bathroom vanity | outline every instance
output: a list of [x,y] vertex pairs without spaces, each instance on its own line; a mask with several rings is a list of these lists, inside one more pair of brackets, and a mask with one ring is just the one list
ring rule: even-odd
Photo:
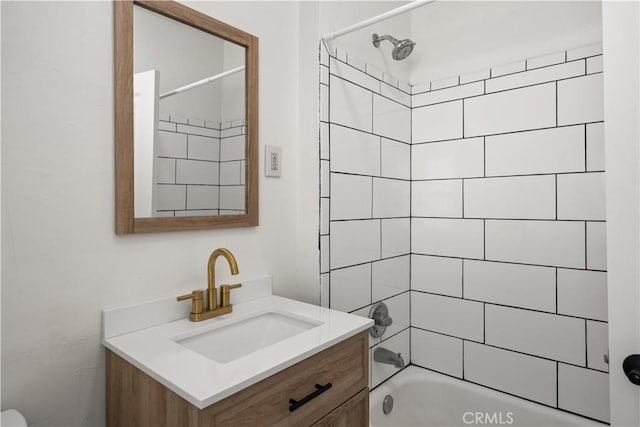
[[113,352],[108,350],[107,361],[107,426],[253,426],[279,425],[302,426],[307,425],[330,426],[368,426],[368,340],[366,332],[362,332],[228,397],[203,409],[196,407]]
[[243,284],[232,296],[233,313],[200,322],[188,321],[189,304],[175,301],[173,297],[127,307],[104,311],[104,344],[107,349],[107,426],[251,426],[276,425],[299,426],[313,425],[344,426],[368,426],[368,383],[369,361],[367,329],[372,325],[372,320],[272,295],[270,279],[266,278]]

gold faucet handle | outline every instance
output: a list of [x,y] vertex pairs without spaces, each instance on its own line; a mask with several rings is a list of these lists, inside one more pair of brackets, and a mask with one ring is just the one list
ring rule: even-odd
[[239,288],[242,286],[239,282],[238,284],[228,285],[222,285],[220,286],[221,298],[221,306],[223,307],[227,307],[231,305],[230,302],[230,291],[233,289]]
[[203,290],[196,290],[191,293],[177,297],[177,301],[182,301],[192,299],[192,305],[191,314],[201,314],[203,311]]

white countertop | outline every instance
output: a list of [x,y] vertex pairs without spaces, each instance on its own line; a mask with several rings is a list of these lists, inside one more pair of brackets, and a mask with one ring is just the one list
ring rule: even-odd
[[[103,345],[141,370],[198,408],[202,409],[276,373],[372,326],[373,320],[289,299],[269,295],[236,304],[230,314],[199,322],[192,322],[185,318],[110,337],[106,324]],[[177,338],[239,321],[266,312],[278,312],[306,320],[319,325],[303,332],[227,363],[218,363],[175,342]],[[109,321],[105,310],[105,324]]]

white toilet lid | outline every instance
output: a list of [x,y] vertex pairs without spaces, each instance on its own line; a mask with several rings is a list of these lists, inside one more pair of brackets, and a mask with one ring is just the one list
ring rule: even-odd
[[16,410],[11,409],[0,412],[0,425],[3,427],[28,427],[26,420],[22,414]]

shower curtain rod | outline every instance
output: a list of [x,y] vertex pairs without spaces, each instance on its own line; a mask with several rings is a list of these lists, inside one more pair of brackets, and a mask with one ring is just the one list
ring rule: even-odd
[[437,0],[416,0],[410,3],[383,13],[350,26],[338,31],[324,35],[322,38],[325,41],[331,41],[341,36],[392,17],[436,1]]
[[212,82],[230,75],[243,71],[245,68],[245,66],[241,66],[218,74],[195,82],[164,93],[159,96],[160,99],[175,95],[198,87]]

